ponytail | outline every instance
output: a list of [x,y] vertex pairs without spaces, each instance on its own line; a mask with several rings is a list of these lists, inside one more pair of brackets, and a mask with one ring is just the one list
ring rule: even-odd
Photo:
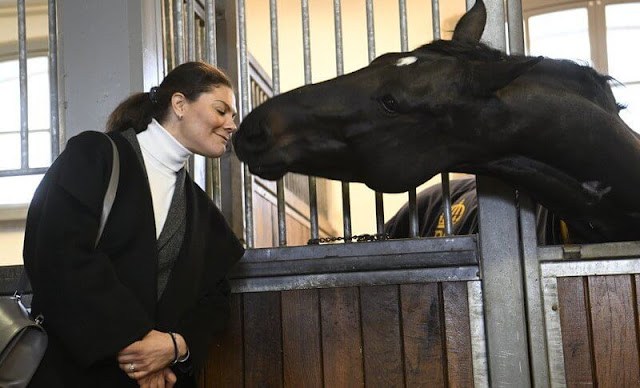
[[106,132],[124,131],[132,127],[138,134],[146,129],[152,118],[158,114],[159,106],[151,101],[148,93],[137,93],[132,95],[118,105],[118,106],[109,116],[106,127]]
[[153,118],[159,121],[163,120],[167,115],[171,106],[171,98],[176,93],[181,93],[190,101],[195,101],[202,93],[207,92],[221,86],[232,88],[232,83],[226,75],[214,66],[201,62],[187,62],[170,71],[159,86],[152,88],[153,96],[148,93],[135,93],[122,102],[118,106],[109,116],[106,127],[106,132],[124,131],[132,127],[138,133],[144,131]]

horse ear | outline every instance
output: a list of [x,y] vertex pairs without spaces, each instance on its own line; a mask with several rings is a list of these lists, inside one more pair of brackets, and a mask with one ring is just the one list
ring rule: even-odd
[[464,41],[479,42],[485,27],[487,15],[486,14],[486,9],[483,0],[476,0],[474,6],[466,13],[461,18],[456,25],[453,35],[452,40],[457,41]]
[[493,62],[478,64],[471,64],[469,71],[469,76],[470,82],[469,89],[474,96],[488,96],[503,88],[523,74],[527,72],[545,57],[540,56],[535,58],[524,58],[516,61],[512,60],[501,62]]

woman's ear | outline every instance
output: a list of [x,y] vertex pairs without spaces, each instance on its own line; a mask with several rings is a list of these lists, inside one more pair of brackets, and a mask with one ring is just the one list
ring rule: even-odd
[[186,105],[187,100],[185,96],[181,93],[177,92],[172,95],[171,100],[171,105],[173,112],[178,119],[182,119]]

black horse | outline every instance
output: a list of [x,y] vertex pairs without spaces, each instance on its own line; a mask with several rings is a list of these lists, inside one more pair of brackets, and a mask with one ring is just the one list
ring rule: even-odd
[[508,55],[478,42],[487,19],[483,1],[477,0],[476,4],[457,24],[452,41],[438,40],[407,53],[391,53],[383,55],[361,70],[321,83],[302,87],[268,100],[247,116],[234,140],[236,153],[254,173],[268,179],[277,179],[288,171],[340,180],[363,182],[376,191],[401,192],[416,186],[442,171],[455,171],[495,176],[529,193],[537,201],[567,221],[571,229],[593,242],[640,239],[640,139],[618,116],[619,109],[609,85],[610,78],[591,69],[566,60]]

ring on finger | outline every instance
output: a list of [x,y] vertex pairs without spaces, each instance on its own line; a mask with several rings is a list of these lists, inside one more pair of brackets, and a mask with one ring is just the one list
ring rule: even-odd
[[135,371],[135,365],[132,361],[129,365],[129,373],[134,373]]

